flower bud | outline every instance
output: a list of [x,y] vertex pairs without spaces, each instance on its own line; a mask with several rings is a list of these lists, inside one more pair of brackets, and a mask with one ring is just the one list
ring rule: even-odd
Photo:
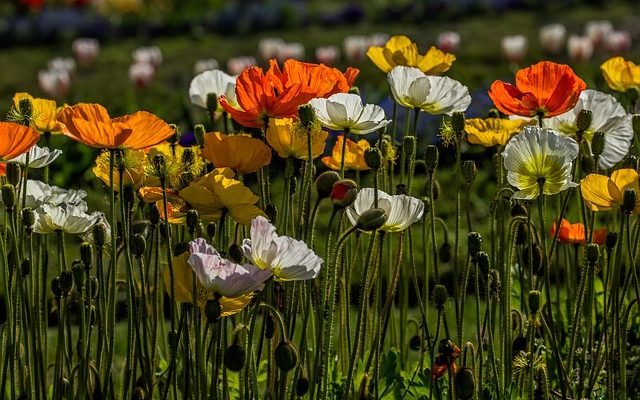
[[379,148],[375,147],[369,147],[364,152],[364,158],[366,165],[374,171],[379,169],[382,165],[382,153]]
[[480,251],[476,254],[475,261],[478,268],[478,269],[483,276],[485,276],[489,273],[490,261],[488,253],[484,251]]
[[498,110],[494,108],[493,108],[488,111],[487,118],[500,118],[500,114]]
[[105,246],[104,245],[106,240],[106,226],[101,223],[97,223],[92,229],[93,237],[96,248],[100,249]]
[[288,177],[289,183],[289,193],[292,197],[294,195],[297,189],[297,178],[294,176],[290,176]]
[[524,336],[520,335],[513,340],[512,345],[512,357],[515,357],[514,358],[522,352],[522,353],[526,353],[527,349],[527,340]]
[[28,276],[31,270],[31,259],[29,258],[25,258],[21,264],[21,276],[24,277]]
[[204,138],[206,131],[204,125],[200,124],[198,124],[194,126],[194,134],[196,141],[197,144],[201,147],[203,147],[205,142],[204,143]]
[[465,182],[469,185],[473,183],[476,177],[477,171],[475,161],[471,160],[465,160],[462,166],[462,171]]
[[636,206],[637,198],[637,194],[636,190],[631,188],[627,188],[624,192],[623,197],[623,203],[622,208],[626,213],[631,214],[635,208]]
[[241,264],[244,255],[243,254],[241,247],[236,243],[233,244],[229,246],[227,257],[232,261],[237,264]]
[[303,126],[308,128],[312,125],[316,118],[315,112],[313,108],[310,104],[304,104],[298,107],[298,113],[300,122]]
[[17,186],[19,183],[21,174],[21,170],[20,165],[16,162],[11,162],[11,161],[6,163],[6,171],[5,173],[7,178],[7,182],[12,185]]
[[498,298],[500,294],[501,284],[500,275],[498,271],[494,269],[490,269],[488,277],[490,294],[495,298]]
[[69,294],[70,293],[73,286],[73,276],[71,272],[71,271],[66,270],[61,273],[59,278],[60,280],[60,286],[62,290],[62,295],[65,296]]
[[599,247],[597,244],[591,243],[587,245],[586,250],[586,257],[589,263],[596,263],[599,259],[600,254],[599,253]]
[[92,262],[92,248],[91,244],[87,242],[83,242],[80,247],[80,258],[85,267],[85,268],[89,268],[91,266]]
[[208,222],[206,229],[207,235],[212,241],[215,236],[217,227],[215,223],[211,222],[209,224]]
[[60,279],[59,277],[54,277],[51,282],[51,292],[53,293],[54,297],[58,298],[62,297],[62,289]]
[[451,260],[452,256],[452,250],[451,246],[448,242],[444,242],[441,246],[438,252],[439,258],[439,260],[443,263],[447,263]]
[[436,169],[438,165],[439,153],[437,146],[433,145],[427,145],[425,153],[425,165],[428,172],[432,172]]
[[453,112],[451,116],[451,125],[454,131],[457,133],[464,131],[465,125],[465,114],[462,112]]
[[403,149],[404,153],[408,156],[412,156],[416,151],[416,137],[414,136],[405,136],[403,140]]
[[603,152],[605,144],[605,133],[599,131],[594,133],[591,144],[591,150],[595,157],[599,157]]
[[319,198],[324,198],[329,197],[332,191],[334,183],[340,180],[340,176],[337,172],[333,171],[325,171],[318,176],[315,182],[316,189],[318,193]]
[[359,217],[356,224],[357,228],[363,231],[368,232],[374,231],[382,227],[387,220],[388,216],[387,217],[386,211],[380,208],[372,208],[362,213]]
[[199,227],[200,221],[199,215],[198,211],[194,209],[191,209],[187,211],[186,216],[186,224],[190,231],[191,232],[195,232],[198,227]]
[[135,234],[131,239],[130,248],[132,253],[136,258],[140,258],[145,253],[146,249],[146,238],[141,234]]
[[605,244],[608,251],[612,251],[616,246],[618,238],[618,236],[617,232],[607,232],[606,237]]
[[167,170],[167,166],[165,156],[162,154],[157,154],[153,157],[152,161],[152,165],[154,170],[154,172],[162,181],[166,178],[168,172]]
[[540,292],[537,290],[530,290],[528,294],[527,303],[531,314],[536,314],[540,308]]
[[409,344],[410,349],[415,350],[413,351],[418,351],[421,349],[422,345],[422,340],[420,336],[420,335],[417,334],[412,337],[411,338]]
[[296,367],[298,360],[298,352],[296,348],[293,343],[287,340],[284,340],[276,347],[274,355],[276,364],[278,368],[285,372],[290,370]]
[[84,287],[84,267],[81,261],[79,260],[75,260],[72,264],[72,269],[73,279],[74,283],[77,288],[81,288]]
[[590,128],[592,120],[592,113],[590,110],[582,109],[579,113],[576,119],[576,125],[578,130],[583,132],[588,130]]
[[4,184],[1,189],[2,200],[7,210],[10,211],[14,208],[16,200],[16,196],[15,189],[14,185],[10,184]]
[[301,397],[307,394],[309,390],[310,383],[308,378],[304,375],[302,371],[301,371],[295,385],[295,392],[297,396]]
[[482,239],[481,235],[477,232],[469,232],[468,235],[468,250],[470,255],[474,260],[477,253],[482,250]]
[[26,207],[21,210],[21,215],[23,224],[25,228],[30,228],[34,225],[35,221],[35,213],[31,207]]
[[206,102],[207,110],[211,111],[215,111],[218,107],[218,96],[214,93],[207,93],[206,100]]
[[23,98],[19,100],[18,109],[20,114],[23,118],[22,124],[29,126],[33,113],[33,107],[31,99],[27,98]]
[[475,390],[475,380],[474,375],[471,369],[467,367],[463,367],[455,374],[455,385],[457,398],[461,400],[469,400],[473,398]]
[[207,318],[209,323],[212,323],[216,321],[220,318],[222,312],[222,308],[220,303],[218,299],[213,299],[207,301],[205,305],[205,314]]
[[265,206],[265,215],[266,213],[268,219],[274,224],[276,224],[278,219],[278,210],[276,206],[276,205],[270,203]]
[[519,223],[516,225],[515,238],[515,243],[519,245],[521,245],[525,243],[527,239],[528,225],[524,223]]
[[345,208],[351,205],[355,200],[358,191],[358,187],[355,181],[347,179],[341,179],[334,183],[330,195],[330,197],[334,205],[340,207]]
[[154,204],[153,203],[149,209],[149,220],[150,224],[156,226],[159,224],[160,220],[160,214],[158,209],[156,205]]
[[439,284],[434,287],[434,289],[433,293],[435,305],[437,310],[443,310],[445,305],[448,298],[447,290],[445,286],[440,284]]
[[226,368],[232,371],[237,372],[241,371],[245,364],[246,352],[244,348],[236,341],[224,351],[224,364]]

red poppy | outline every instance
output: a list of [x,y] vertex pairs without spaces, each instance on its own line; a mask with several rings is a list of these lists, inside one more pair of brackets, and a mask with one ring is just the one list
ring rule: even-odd
[[490,88],[489,94],[497,109],[506,114],[532,117],[539,115],[546,117],[551,117],[559,115],[572,109],[578,101],[580,93],[587,88],[585,82],[575,74],[573,70],[567,65],[543,61],[532,66],[519,70],[516,75],[516,86],[500,81],[495,81]]
[[461,351],[459,347],[449,339],[444,339],[440,341],[439,349],[439,353],[436,357],[432,371],[432,379],[438,379],[442,377],[448,369],[453,375],[459,370],[454,360],[461,355]]
[[[563,219],[559,227],[560,231],[558,235],[558,242],[565,244],[586,244],[585,226],[581,223],[571,224],[567,219]],[[604,228],[594,230],[592,239],[592,243],[603,245],[606,239],[607,229]],[[557,223],[555,222],[551,227],[550,232],[551,236],[555,236]]]

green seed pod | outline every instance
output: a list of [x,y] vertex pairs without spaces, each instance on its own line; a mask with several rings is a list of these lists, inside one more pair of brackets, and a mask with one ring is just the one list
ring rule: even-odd
[[437,310],[443,310],[445,305],[448,298],[447,288],[443,285],[438,284],[434,288],[433,294],[435,305]]
[[592,120],[592,112],[589,110],[584,109],[579,112],[579,113],[576,119],[576,125],[578,130],[583,132],[588,130],[590,128]]
[[591,148],[593,155],[597,157],[601,155],[603,152],[605,144],[605,133],[599,131],[594,133],[591,144]]
[[11,162],[11,161],[6,163],[6,172],[5,172],[7,179],[7,183],[12,184],[10,185],[16,186],[19,184],[21,175],[21,169],[20,165],[16,162]]
[[222,307],[218,299],[213,299],[207,301],[205,305],[205,314],[207,318],[209,323],[215,322],[220,318],[222,311]]
[[275,204],[270,204],[265,205],[265,213],[273,225],[277,224],[278,218],[278,210]]
[[340,176],[337,172],[333,171],[325,171],[319,175],[316,179],[315,184],[316,188],[319,198],[324,198],[329,197],[332,191],[333,186],[336,182],[340,180]]
[[537,313],[540,307],[540,292],[537,290],[530,290],[528,294],[528,305],[530,313],[534,315]]
[[444,242],[441,246],[438,252],[439,260],[443,263],[447,263],[451,260],[452,256],[452,250],[451,246],[448,242]]
[[232,261],[237,264],[239,264],[242,262],[244,255],[241,248],[238,244],[235,243],[229,246],[227,257]]
[[587,260],[591,263],[596,263],[599,259],[600,254],[599,253],[599,247],[597,244],[591,243],[589,245],[588,243],[586,250],[586,254]]
[[34,210],[30,207],[26,207],[21,210],[21,214],[22,222],[25,228],[30,228],[34,225],[35,221],[35,214]]
[[476,177],[477,171],[475,161],[471,160],[467,160],[463,162],[462,169],[463,174],[465,181],[468,185],[471,185],[474,181]]
[[206,99],[206,103],[207,109],[211,112],[215,111],[218,107],[218,96],[214,93],[207,93]]
[[462,112],[453,112],[451,116],[451,125],[454,131],[457,133],[464,131],[465,127],[465,114]]
[[296,367],[298,360],[298,352],[294,344],[290,341],[284,340],[276,347],[274,355],[276,364],[278,368],[285,372],[290,370]]
[[456,373],[455,380],[455,385],[457,398],[461,400],[469,400],[473,398],[475,390],[475,380],[474,375],[471,369],[467,367],[463,367]]
[[194,134],[197,144],[201,147],[203,147],[205,142],[204,141],[204,137],[206,133],[205,127],[201,124],[198,124],[194,126]]
[[468,235],[468,248],[469,254],[474,260],[477,253],[482,250],[483,244],[481,235],[477,232],[469,232]]
[[368,232],[374,231],[382,227],[387,220],[388,216],[387,217],[386,211],[380,208],[374,208],[367,210],[360,215],[357,221],[357,228],[363,231]]
[[310,104],[304,104],[298,107],[298,113],[301,124],[305,127],[309,128],[313,124],[316,119],[315,112],[313,108]]
[[478,268],[478,269],[483,276],[485,276],[489,273],[490,263],[489,255],[485,252],[481,251],[476,254],[475,261]]
[[71,271],[65,270],[60,275],[60,284],[62,291],[63,296],[65,296],[69,294],[70,293],[73,286],[73,275]]
[[167,168],[165,156],[162,154],[157,154],[153,157],[152,161],[152,165],[154,169],[155,174],[162,180],[166,179],[167,173]]
[[345,208],[349,206],[354,202],[357,195],[358,190],[358,186],[356,182],[352,180],[348,179],[341,179],[334,183],[332,189],[330,196],[333,204],[338,207]]
[[433,172],[438,166],[439,152],[437,146],[433,145],[427,145],[425,153],[425,164],[426,168],[429,173]]
[[194,232],[200,224],[200,220],[198,211],[194,209],[191,209],[187,211],[186,218],[186,222],[188,229],[189,227],[190,232]]
[[241,371],[245,364],[246,352],[244,348],[238,343],[235,341],[224,351],[224,364],[226,368],[232,371],[237,372]]
[[139,234],[135,234],[131,239],[130,248],[133,255],[137,258],[139,258],[143,256],[146,250],[146,239],[143,235]]
[[16,199],[15,187],[11,184],[4,184],[1,189],[2,200],[7,210],[8,211],[12,211],[15,205]]
[[627,214],[631,214],[635,208],[636,207],[637,197],[637,192],[634,190],[636,189],[628,188],[624,190],[623,199],[623,203],[622,208]]
[[85,267],[86,268],[90,268],[92,264],[92,248],[91,244],[87,242],[83,242],[80,247],[80,258]]
[[416,146],[417,140],[415,136],[405,136],[403,140],[403,149],[404,153],[408,156],[412,156],[416,151]]
[[364,151],[364,160],[368,167],[375,171],[382,167],[382,153],[379,148],[375,147],[370,147]]

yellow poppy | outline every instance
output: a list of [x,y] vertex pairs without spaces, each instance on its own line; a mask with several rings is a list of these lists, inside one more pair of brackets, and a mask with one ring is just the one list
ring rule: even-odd
[[[370,147],[369,141],[362,139],[357,142],[347,139],[344,166],[345,170],[368,170],[369,168],[364,159],[364,151]],[[343,141],[345,140],[341,134],[337,139],[330,156],[326,156],[322,158],[322,162],[329,168],[336,170],[340,170],[341,166]]]
[[[155,203],[163,200],[162,188],[157,186],[146,186],[139,189],[139,193],[145,203]],[[166,193],[168,201],[172,201],[180,198],[177,191],[172,189],[167,189]]]
[[29,93],[23,92],[15,94],[13,98],[14,107],[18,109],[20,100],[25,99],[30,99],[32,106],[32,118],[31,116],[32,127],[42,133],[46,132],[59,133],[60,129],[57,120],[57,115],[59,110],[56,106],[56,102],[52,100],[37,98],[32,97]]
[[[192,303],[194,298],[193,293],[193,282],[194,276],[192,268],[188,264],[190,253],[187,251],[177,256],[173,257],[173,268],[174,294],[176,302],[187,302]],[[239,312],[247,306],[253,297],[253,293],[248,293],[235,298],[220,297],[219,302],[222,310],[221,317],[231,316]],[[198,306],[203,310],[208,300],[214,299],[214,293],[203,287],[196,279],[196,301]],[[168,294],[171,295],[171,275],[168,266],[164,271],[163,276],[164,284]]]
[[[174,199],[173,202],[167,202],[167,208],[166,217],[169,224],[175,224],[180,225],[186,223],[186,215],[185,210],[186,206],[185,202],[180,199]],[[164,200],[159,200],[155,203],[157,208],[161,219],[163,220],[165,219]]]
[[418,68],[424,73],[428,75],[437,75],[446,72],[451,66],[456,58],[453,54],[446,53],[432,46],[425,55],[420,55],[416,43],[412,42],[407,36],[401,35],[391,37],[384,47],[377,47],[373,46],[367,51],[367,55],[376,66],[384,72],[388,73],[395,67],[399,65]]
[[511,137],[520,132],[527,125],[534,123],[526,120],[516,119],[513,120],[497,118],[489,118],[485,119],[477,118],[472,119],[467,119],[465,123],[465,129],[469,143],[474,144],[478,144],[486,147],[490,147],[498,145],[505,145]]
[[[269,125],[266,134],[266,139],[269,145],[277,152],[280,157],[285,158],[292,157],[303,160],[307,160],[308,156],[308,135],[305,129],[301,126],[299,122],[295,122],[290,118],[283,118],[281,119],[270,119]],[[316,158],[323,153],[328,133],[321,129],[320,125],[316,123],[311,126],[312,154],[312,158]]]
[[[610,178],[606,176],[598,174],[590,174],[582,180],[580,185],[583,198],[592,211],[606,211],[621,206],[623,202],[624,193],[626,189],[633,189],[640,195],[640,189],[638,179],[638,173],[632,169],[620,169],[613,172]],[[634,214],[640,214],[640,196],[635,205]]]
[[204,147],[202,150],[202,156],[213,163],[216,168],[228,167],[240,174],[246,174],[258,171],[261,168],[269,164],[271,160],[271,149],[260,140],[251,137],[247,135],[226,135],[220,132],[206,133],[204,139]]
[[[198,146],[186,147],[175,145],[166,142],[156,145],[148,150],[148,157],[151,161],[156,155],[160,154],[164,155],[167,168],[167,182],[169,187],[178,190],[187,186],[194,179],[202,175],[205,170],[205,163],[200,154],[200,149]],[[154,176],[150,176],[147,182],[144,183],[149,186],[160,186],[160,180]]]
[[630,89],[634,89],[640,92],[640,65],[637,65],[630,61],[628,61],[621,57],[614,57],[602,63],[601,68],[605,79],[610,88],[616,91],[625,92]]
[[[114,168],[114,190],[119,191],[120,184],[119,171],[120,167],[117,163],[121,163],[124,169],[123,176],[123,186],[131,186],[138,190],[142,186],[145,180],[146,172],[148,165],[146,154],[143,150],[125,150],[122,157],[116,159],[116,164]],[[104,150],[96,159],[96,164],[92,170],[95,176],[100,179],[108,186],[110,185],[109,176],[110,178],[110,153]]]
[[253,218],[260,215],[266,215],[255,205],[259,199],[255,194],[240,181],[225,176],[227,169],[217,169],[194,181],[188,186],[179,192],[180,197],[186,201],[190,206],[198,211],[203,220],[215,221],[221,218],[223,211],[228,213],[237,223],[245,225],[250,223]]

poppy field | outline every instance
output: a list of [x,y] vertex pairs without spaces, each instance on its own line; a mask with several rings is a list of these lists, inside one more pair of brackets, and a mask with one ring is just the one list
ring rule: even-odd
[[[561,23],[541,26],[538,43],[546,56],[528,63],[526,36],[503,37],[500,46],[508,75],[487,77],[487,87],[471,87],[451,72],[466,60],[459,56],[460,34],[443,31],[433,46],[425,46],[406,34],[349,37],[342,66],[337,46],[317,47],[314,62],[304,55],[304,45],[275,38],[261,39],[256,57],[231,58],[224,69],[214,59],[199,59],[192,78],[180,88],[189,106],[131,107],[145,104],[145,88],[152,84],[167,55],[152,45],[135,48],[128,74],[135,91],[101,104],[69,89],[87,77],[103,50],[95,37],[73,40],[74,58],[55,58],[37,75],[39,90],[17,90],[5,100],[0,129],[0,399],[292,399],[640,399],[640,112],[640,68],[632,54],[631,34],[605,21],[590,21],[583,35],[569,35]],[[373,99],[380,86],[385,98]]]

